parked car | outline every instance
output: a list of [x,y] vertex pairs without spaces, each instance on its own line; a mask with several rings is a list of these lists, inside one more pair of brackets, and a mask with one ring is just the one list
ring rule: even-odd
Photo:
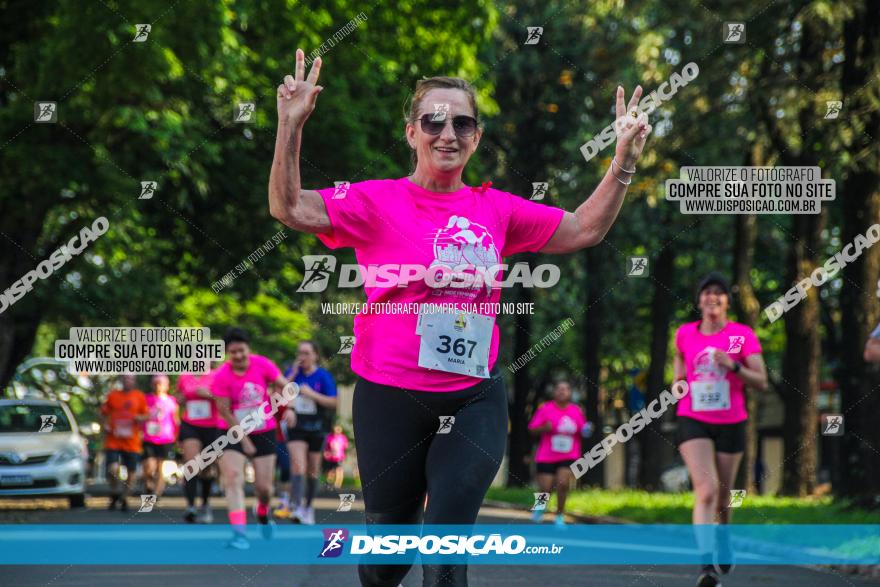
[[53,400],[29,399],[0,399],[0,497],[13,496],[67,496],[71,507],[83,507],[85,503],[85,484],[88,453],[86,442],[80,432],[72,412],[64,402]]

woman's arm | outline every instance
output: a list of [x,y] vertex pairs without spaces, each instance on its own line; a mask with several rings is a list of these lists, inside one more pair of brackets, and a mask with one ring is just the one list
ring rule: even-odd
[[673,367],[674,372],[673,379],[673,383],[680,381],[686,381],[686,370],[684,358],[680,351],[676,350]]
[[597,244],[602,241],[614,222],[620,210],[628,185],[632,180],[634,170],[652,128],[647,119],[647,115],[643,113],[634,118],[629,112],[635,112],[643,89],[638,85],[633,94],[627,110],[624,106],[624,91],[622,87],[617,88],[616,105],[617,119],[614,124],[618,131],[618,140],[614,160],[602,180],[589,198],[577,208],[574,213],[566,213],[553,235],[540,252],[547,253],[571,253]]
[[304,52],[297,48],[295,78],[288,74],[277,90],[278,126],[273,162],[269,183],[269,205],[271,215],[286,225],[299,231],[311,233],[325,233],[330,231],[330,221],[322,198],[316,190],[302,190],[300,178],[300,159],[302,131],[304,124],[315,107],[317,96],[324,88],[316,85],[321,65],[321,58],[315,60],[309,73],[308,78],[304,80]]
[[[745,384],[761,391],[765,391],[768,387],[768,379],[765,365],[761,353],[755,353],[746,357],[743,363],[735,373]],[[719,364],[729,370],[733,370],[735,363],[724,351],[718,351],[717,354]]]

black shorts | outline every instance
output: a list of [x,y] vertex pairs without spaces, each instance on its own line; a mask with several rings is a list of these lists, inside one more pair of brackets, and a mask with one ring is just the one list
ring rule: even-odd
[[174,443],[160,444],[156,444],[145,441],[141,444],[143,445],[142,452],[144,459],[150,458],[154,458],[162,460],[174,460]]
[[305,441],[308,445],[308,452],[320,452],[322,451],[325,438],[325,434],[322,430],[312,431],[301,430],[297,428],[293,428],[287,427],[287,442],[298,441]]
[[203,448],[211,444],[220,436],[223,431],[215,427],[202,427],[193,425],[187,422],[181,422],[178,439],[181,442],[188,439],[196,439],[200,441]]
[[[272,455],[275,456],[277,451],[276,430],[272,429],[261,433],[252,433],[247,436],[253,443],[257,452],[253,455],[246,455],[250,458],[254,458]],[[230,444],[226,446],[224,450],[231,450],[245,455],[242,445],[242,442],[234,443],[230,442]]]
[[545,462],[536,462],[536,469],[538,474],[548,474],[555,475],[558,468],[570,468],[574,461],[575,460],[561,460],[563,461]]
[[135,452],[124,451],[109,449],[104,451],[105,453],[105,461],[108,469],[110,465],[120,463],[125,466],[129,474],[129,478],[132,479],[135,472],[140,458],[139,454]]
[[710,424],[685,416],[678,416],[677,442],[679,446],[684,442],[698,438],[707,438],[714,442],[716,452],[729,453],[742,453],[745,448],[745,433],[746,421],[730,424]]

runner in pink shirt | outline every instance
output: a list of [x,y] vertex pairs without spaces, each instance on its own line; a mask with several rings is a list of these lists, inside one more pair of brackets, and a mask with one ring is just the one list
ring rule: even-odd
[[142,464],[144,489],[147,494],[155,494],[159,499],[164,491],[165,483],[161,465],[166,460],[174,458],[174,445],[180,423],[177,400],[168,393],[170,385],[168,376],[164,374],[155,374],[151,380],[152,392],[145,395],[148,411],[148,419],[143,423]]
[[[726,280],[718,273],[709,273],[698,286],[697,303],[702,320],[682,325],[675,335],[674,382],[686,380],[689,391],[677,404],[679,450],[691,476],[695,497],[693,520],[694,525],[728,524],[730,520],[730,494],[745,447],[745,421],[748,417],[745,405],[744,385],[763,391],[767,389],[768,381],[759,341],[750,327],[729,320],[727,314],[730,301],[730,291]],[[697,585],[714,585],[721,581],[717,576],[732,570],[731,555],[725,532],[718,533],[719,541],[714,542],[697,527],[697,540],[703,551],[703,570]]]
[[333,433],[326,438],[326,448],[324,452],[324,459],[332,468],[328,474],[328,478],[336,488],[341,488],[344,480],[343,462],[349,441],[341,426],[337,425],[333,428]]
[[[250,336],[241,328],[231,328],[225,336],[227,361],[214,374],[212,390],[216,399],[218,410],[230,428],[239,426],[245,418],[259,423],[237,443],[232,442],[224,449],[220,461],[233,536],[228,546],[239,549],[246,549],[250,546],[245,536],[246,514],[244,503],[244,467],[247,459],[251,459],[255,476],[254,487],[257,499],[256,514],[265,538],[271,538],[273,531],[270,503],[272,498],[276,453],[275,427],[276,423],[271,407],[270,392],[280,393],[288,382],[274,363],[266,357],[250,353]],[[285,420],[290,426],[296,423],[293,409],[286,409]]]
[[[184,462],[189,462],[204,449],[217,439],[221,428],[225,428],[225,422],[220,417],[216,405],[215,398],[211,390],[215,369],[204,374],[182,373],[176,384],[182,400],[182,421],[178,438],[181,445]],[[184,491],[187,503],[187,507],[184,513],[184,520],[189,523],[212,523],[213,514],[209,504],[211,491],[217,465],[213,465],[196,476],[184,481]],[[200,483],[201,488],[202,508],[197,512],[195,504]]]
[[[571,466],[574,461],[581,456],[581,436],[589,431],[584,413],[578,405],[571,402],[572,392],[570,383],[566,380],[560,380],[555,383],[553,391],[553,401],[545,402],[538,407],[528,426],[529,430],[540,438],[535,458],[537,469],[537,480],[540,491],[547,494],[547,500],[555,485],[557,495],[556,526],[565,526],[565,503],[573,477]],[[534,507],[533,512],[533,520],[538,523],[542,520],[545,507]]]
[[[341,182],[320,191],[302,189],[300,173],[302,130],[323,88],[316,85],[322,61],[316,58],[306,78],[304,53],[297,49],[295,75],[288,75],[277,89],[278,129],[269,185],[270,214],[288,226],[315,235],[331,249],[351,247],[363,268],[368,308],[355,318],[351,367],[359,377],[353,399],[353,421],[368,524],[472,524],[503,457],[507,442],[507,395],[496,362],[500,342],[493,302],[499,301],[503,258],[520,252],[571,253],[599,243],[615,221],[651,127],[645,114],[637,111],[642,88],[637,88],[627,106],[622,86],[617,89],[616,106],[620,132],[613,162],[591,196],[572,213],[492,188],[490,181],[473,188],[462,183],[463,168],[477,149],[482,135],[473,87],[461,78],[435,77],[418,81],[405,122],[406,140],[412,150],[414,169],[410,176],[353,183]],[[362,585],[398,585],[409,570],[409,565],[360,565],[359,574]],[[334,276],[325,260],[309,260],[300,293],[323,291]],[[424,582],[466,585],[466,565],[425,565]],[[430,308],[429,303],[444,304],[446,313]]]

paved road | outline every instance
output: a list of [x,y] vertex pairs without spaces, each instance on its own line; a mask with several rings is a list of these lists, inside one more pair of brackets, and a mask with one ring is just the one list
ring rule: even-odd
[[[279,566],[227,565],[205,566],[59,566],[8,566],[0,568],[0,585],[59,587],[82,585],[116,587],[121,585],[183,587],[260,587],[264,586],[311,587],[359,587],[355,569],[347,566]],[[470,586],[475,587],[562,586],[631,587],[677,587],[694,585],[695,575],[693,567],[663,566],[475,566],[469,570]],[[181,523],[184,501],[178,497],[165,497],[151,515],[141,514],[106,511],[107,498],[89,498],[86,509],[68,510],[65,502],[54,500],[0,500],[0,524],[151,524]],[[819,587],[878,585],[880,580],[842,574],[838,572],[797,567],[769,567],[741,566],[724,581],[724,587],[748,586]],[[317,522],[325,524],[359,523],[362,519],[359,510],[346,513],[335,512],[337,500],[328,498],[317,499]],[[492,524],[521,523],[528,519],[525,513],[484,507],[479,522]],[[421,572],[415,568],[404,581],[403,587],[421,586]],[[223,498],[215,498],[215,523],[224,523],[225,513]]]

